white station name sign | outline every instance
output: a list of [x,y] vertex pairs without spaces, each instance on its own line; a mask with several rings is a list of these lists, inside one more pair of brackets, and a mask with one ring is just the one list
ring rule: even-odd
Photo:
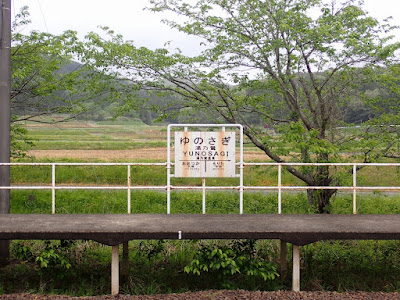
[[235,177],[235,132],[175,132],[175,177]]

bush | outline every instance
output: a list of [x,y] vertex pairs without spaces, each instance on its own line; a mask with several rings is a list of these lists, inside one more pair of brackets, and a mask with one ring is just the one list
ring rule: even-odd
[[279,276],[275,265],[269,261],[266,261],[259,257],[257,257],[257,252],[255,248],[256,240],[241,240],[237,241],[233,241],[226,245],[221,247],[214,245],[206,245],[202,244],[192,260],[184,269],[185,272],[200,275],[204,272],[209,272],[213,274],[218,281],[222,283],[224,287],[229,288],[238,288],[238,287],[234,280],[235,275],[249,276],[261,278],[265,281],[268,280],[272,280]]

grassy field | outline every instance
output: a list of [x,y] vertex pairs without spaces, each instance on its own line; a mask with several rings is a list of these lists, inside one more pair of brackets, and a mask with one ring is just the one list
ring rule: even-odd
[[[167,125],[149,126],[136,120],[125,121],[109,121],[95,122],[73,121],[52,125],[33,123],[27,123],[28,135],[36,144],[31,150],[28,157],[19,161],[32,162],[100,162],[104,161],[121,162],[166,162]],[[400,186],[400,168],[392,167],[366,167],[358,172],[357,184],[361,186]],[[70,171],[63,170],[64,175],[58,175],[70,178],[82,178],[87,183],[86,175],[97,183],[99,176],[92,174],[111,172],[107,179],[111,184],[115,184],[119,181],[124,182],[124,171],[112,170],[101,171],[101,167],[81,169],[83,167],[77,167]],[[252,185],[277,185],[277,167],[267,167],[258,166],[245,168],[247,184]],[[269,158],[245,139],[244,150],[244,162],[270,162]],[[47,168],[44,167],[34,174],[28,171],[25,175],[18,167],[13,174],[16,182],[27,181],[28,175],[33,183],[36,180],[48,180],[42,175],[38,175]],[[338,167],[335,169],[343,185],[352,185],[351,167]],[[283,185],[302,185],[302,183],[289,173],[284,171],[282,181]],[[141,173],[152,173],[139,168],[133,179],[133,185],[136,179],[141,180]],[[81,176],[83,171],[86,176]]]
[[[278,277],[264,281],[263,277],[243,273],[227,276],[223,268],[198,275],[184,272],[185,267],[207,249],[218,249],[227,254],[249,255],[249,262],[258,261],[277,266],[279,261],[279,241],[214,241],[131,241],[129,259],[131,266],[129,276],[122,278],[121,292],[128,294],[145,294],[179,292],[209,289],[238,288],[252,290],[275,290],[291,288],[290,276],[286,278]],[[0,271],[0,293],[31,292],[79,295],[109,294],[110,248],[91,241],[68,242],[50,241],[12,241],[11,246],[12,263]],[[79,122],[75,121],[55,126],[28,124],[29,136],[36,141],[32,156],[17,160],[26,162],[149,161],[165,162],[165,158],[154,155],[166,147],[166,126],[150,126],[133,122]],[[396,241],[328,241],[315,243],[302,247],[302,290],[361,291],[400,291],[400,243]],[[56,213],[127,213],[127,191],[85,190],[56,190]],[[58,185],[126,185],[127,177],[126,167],[76,166],[56,166],[56,181]],[[11,195],[11,213],[51,213],[51,190],[12,190]],[[400,214],[400,197],[395,193],[374,191],[358,195],[358,214]],[[400,169],[392,167],[367,167],[358,172],[357,184],[363,186],[400,186]],[[166,213],[166,191],[132,191],[132,213]],[[51,185],[51,166],[30,167],[14,166],[11,169],[12,183],[18,185]],[[277,192],[245,191],[244,196],[244,213],[277,213]],[[207,213],[239,213],[239,194],[234,191],[224,192],[207,192]],[[171,213],[201,213],[201,192],[176,191],[171,194]],[[166,185],[166,167],[134,166],[132,170],[132,185]],[[245,185],[262,186],[277,185],[277,167],[245,167]],[[282,199],[282,213],[313,213],[305,194],[297,192],[284,193]],[[330,213],[352,214],[352,193],[339,193],[334,196]],[[263,155],[252,146],[245,145],[245,161],[266,161]],[[226,185],[235,186],[240,185],[238,179],[207,179],[207,185],[220,186]],[[343,185],[351,185],[353,180],[348,168],[342,167],[336,170]],[[172,185],[201,185],[201,180],[172,178]],[[294,177],[284,170],[282,180],[283,185],[303,185]],[[136,153],[141,151],[142,156],[120,156],[127,152]],[[62,155],[54,159],[55,152]],[[96,151],[96,156],[90,155]]]
[[162,147],[166,145],[166,131],[163,132],[164,126],[148,126],[142,123],[136,122],[91,122],[83,122],[74,121],[66,123],[62,123],[52,126],[44,126],[43,124],[29,123],[26,126],[29,131],[29,136],[35,143],[34,149],[45,150],[79,150],[83,149],[88,150],[92,149],[109,150],[129,150],[141,148],[156,147]]

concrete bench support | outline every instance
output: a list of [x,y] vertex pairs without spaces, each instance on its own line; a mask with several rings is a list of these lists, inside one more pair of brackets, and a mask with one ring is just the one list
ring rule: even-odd
[[112,252],[111,271],[111,295],[115,295],[119,294],[119,245],[114,245],[116,246],[112,246]]
[[286,278],[287,274],[287,245],[286,241],[280,240],[280,274],[281,278]]
[[124,242],[123,245],[123,249],[121,265],[120,267],[121,281],[125,281],[126,282],[128,281],[129,271],[129,242]]
[[293,269],[292,286],[292,290],[295,292],[299,292],[300,290],[300,246],[296,245],[293,245]]

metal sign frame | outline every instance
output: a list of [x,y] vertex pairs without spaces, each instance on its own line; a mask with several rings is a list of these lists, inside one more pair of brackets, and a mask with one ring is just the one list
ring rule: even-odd
[[[239,208],[240,214],[243,214],[243,192],[244,188],[243,183],[243,171],[244,167],[243,154],[243,126],[240,124],[169,124],[167,128],[167,190],[167,214],[170,214],[171,198],[171,193],[172,187],[171,182],[171,178],[176,176],[173,175],[175,174],[171,174],[171,169],[174,164],[171,160],[171,128],[183,128],[187,132],[189,127],[196,128],[220,128],[224,132],[227,127],[239,129],[240,132],[239,137],[239,162],[235,162],[239,169],[239,173],[235,173],[235,177],[239,178],[239,193],[240,201]],[[202,211],[204,215],[206,212],[206,180],[203,176],[202,181]]]

